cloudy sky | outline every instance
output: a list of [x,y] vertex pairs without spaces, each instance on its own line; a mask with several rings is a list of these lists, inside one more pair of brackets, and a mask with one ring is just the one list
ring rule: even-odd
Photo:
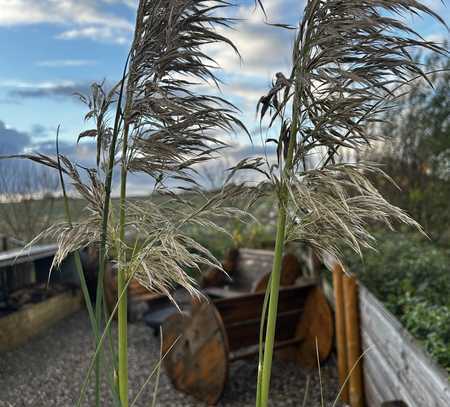
[[[89,154],[92,149],[88,143],[75,147],[74,141],[79,133],[86,128],[83,118],[85,107],[73,96],[74,92],[86,93],[91,82],[105,80],[113,83],[119,78],[132,36],[136,0],[0,0],[0,52],[2,60],[0,67],[0,148],[3,152],[14,153],[30,148],[47,152],[52,149],[55,131],[58,124],[62,124],[62,136],[67,152],[81,158]],[[253,0],[236,0],[237,6],[229,11],[230,16],[242,18],[228,34],[239,48],[243,59],[239,60],[229,48],[216,48],[212,50],[214,56],[223,69],[221,76],[225,83],[222,91],[244,111],[242,117],[250,130],[256,127],[255,105],[261,94],[268,88],[273,74],[278,71],[288,72],[292,33],[265,25],[262,14],[254,5]],[[265,0],[264,4],[272,22],[285,22],[295,24],[301,14],[303,0]],[[447,35],[444,29],[428,18],[415,18],[411,20],[415,29],[425,37],[441,40]],[[429,0],[426,2],[443,16],[450,16],[449,9],[438,0]],[[249,149],[248,142],[245,136],[236,135],[233,140],[235,148]]]

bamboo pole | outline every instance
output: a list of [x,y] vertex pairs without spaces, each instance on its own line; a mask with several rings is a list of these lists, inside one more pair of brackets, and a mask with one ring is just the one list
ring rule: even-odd
[[344,274],[342,268],[339,264],[333,266],[332,274],[333,276],[333,286],[335,302],[335,318],[336,340],[337,356],[338,368],[339,382],[341,390],[341,400],[346,403],[349,403],[349,394],[348,383],[345,382],[349,371],[347,363],[347,352],[346,345],[347,343],[345,325],[345,307],[343,293],[343,276]]
[[355,278],[344,274],[343,278],[343,290],[345,306],[345,326],[347,345],[347,365],[351,373],[349,379],[349,399],[351,407],[364,407],[362,376],[362,362],[360,359],[361,353],[360,332],[358,306],[358,295],[357,282]]

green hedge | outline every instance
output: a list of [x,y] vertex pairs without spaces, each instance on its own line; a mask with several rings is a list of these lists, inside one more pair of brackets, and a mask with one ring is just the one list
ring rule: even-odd
[[386,306],[422,344],[432,357],[450,373],[450,249],[439,247],[422,237],[413,234],[397,233],[377,233],[377,252],[371,251],[365,251],[363,261],[356,256],[348,254],[347,259],[351,270],[357,272],[361,280]]

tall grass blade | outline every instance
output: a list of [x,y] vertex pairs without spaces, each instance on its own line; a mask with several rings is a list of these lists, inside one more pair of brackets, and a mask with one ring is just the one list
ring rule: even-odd
[[263,351],[264,347],[264,330],[267,318],[267,309],[271,285],[272,273],[269,278],[265,292],[261,316],[260,331],[259,330],[258,361],[257,389],[256,402],[256,406],[259,406],[261,402],[261,391],[262,381],[263,359],[264,355]]
[[318,342],[317,337],[315,337],[315,345],[317,362],[318,368],[319,382],[321,401],[321,406],[324,407],[325,407],[324,396],[323,391],[323,387],[321,374],[320,357],[319,353]]
[[354,370],[363,358],[372,348],[373,347],[368,347],[359,357],[357,360],[351,368],[340,389],[332,405],[332,407],[336,407],[336,406],[343,391],[343,390],[347,384]]
[[134,407],[145,388],[148,384],[156,372],[157,375],[155,383],[155,387],[152,400],[152,407],[156,407],[157,395],[157,390],[159,385],[159,381],[160,371],[161,365],[165,358],[180,339],[181,335],[180,334],[166,352],[162,355],[162,344],[161,347],[161,354],[160,359],[152,371],[139,391],[131,403],[130,407]]
[[305,389],[304,397],[303,398],[302,407],[306,407],[307,405],[309,394],[309,390],[311,379],[311,377],[308,373],[306,380]]
[[[73,254],[75,263],[75,267],[80,280],[80,284],[83,295],[88,313],[92,331],[96,342],[99,340],[99,333],[95,315],[88,289],[85,277],[79,252],[77,251]],[[56,137],[56,147],[59,177],[63,195],[64,209],[66,218],[69,225],[72,225],[72,220],[68,198],[61,165],[59,150],[59,137],[60,127],[58,125]],[[108,378],[115,403],[118,405],[118,400],[115,389],[114,382],[112,375],[110,374]],[[98,387],[96,382],[96,400],[100,400],[99,391],[100,393],[100,387]]]
[[[152,407],[156,407],[158,391],[159,387],[160,376],[161,368],[161,363],[159,363],[157,369],[155,382],[152,401]],[[163,356],[163,333],[162,326],[160,326],[160,361],[162,362],[163,359],[168,352],[167,352]],[[175,344],[179,339],[179,337],[178,336],[172,345],[169,349],[170,352],[170,350]]]
[[[116,146],[119,134],[121,115],[121,108],[127,69],[128,67],[129,55],[124,66],[122,78],[120,84],[120,89],[116,107],[116,111],[113,131],[111,141],[109,147],[109,153],[108,160],[106,164],[107,168],[106,170],[104,204],[102,214],[101,232],[99,250],[99,268],[96,293],[96,315],[98,332],[101,332],[102,322],[102,310],[104,302],[103,297],[106,262],[106,253],[108,224],[110,212],[111,189],[115,160]],[[96,362],[96,388],[100,389],[101,369],[101,361],[99,356]],[[99,392],[96,391],[96,405],[100,404],[99,396]],[[97,141],[100,146],[100,132],[98,132]],[[112,358],[114,365],[115,361],[114,353],[112,353]]]

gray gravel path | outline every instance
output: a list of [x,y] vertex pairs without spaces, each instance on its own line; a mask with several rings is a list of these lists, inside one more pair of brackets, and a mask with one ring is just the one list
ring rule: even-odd
[[[14,351],[0,354],[0,407],[73,407],[77,399],[92,352],[92,341],[86,312],[79,312],[73,316],[59,323],[23,347]],[[317,370],[309,372],[301,369],[296,365],[276,361],[273,368],[271,399],[271,406],[302,406],[307,378],[310,374],[309,394],[306,406],[311,407],[320,406],[320,393],[319,378]],[[129,347],[130,383],[132,394],[136,394],[159,358],[159,339],[154,337],[151,330],[142,324],[138,323],[129,326]],[[254,406],[256,367],[256,360],[235,362],[231,367],[229,381],[219,406]],[[164,372],[162,371],[158,396],[158,406],[201,406],[202,404],[191,398],[174,390]],[[331,407],[338,390],[337,377],[334,362],[330,361],[321,369],[325,406]],[[136,407],[151,407],[152,382],[142,395]],[[89,387],[85,406],[93,406],[93,389]],[[107,394],[107,387],[104,383],[105,394],[102,406],[108,407],[113,405]]]

